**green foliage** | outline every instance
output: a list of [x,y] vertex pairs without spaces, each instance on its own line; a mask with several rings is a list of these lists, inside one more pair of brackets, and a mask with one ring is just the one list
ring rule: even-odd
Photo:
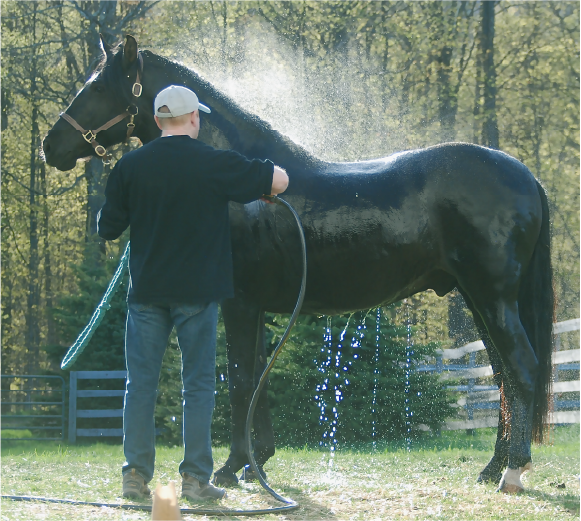
[[161,434],[157,439],[162,441],[169,446],[176,446],[182,444],[182,430],[183,426],[182,407],[181,353],[178,346],[175,331],[171,335],[163,359],[158,388],[158,393],[155,412],[155,424],[157,429],[161,429]]
[[[306,443],[342,446],[412,436],[412,429],[420,424],[425,424],[435,429],[451,414],[450,399],[435,375],[414,370],[418,364],[433,354],[437,346],[433,343],[423,344],[415,340],[412,326],[396,325],[391,317],[395,306],[391,306],[379,312],[357,313],[351,316],[323,317],[306,316],[300,318],[273,369],[270,377],[269,398],[276,436],[281,445],[300,446]],[[276,315],[270,328],[280,335],[287,320]]]

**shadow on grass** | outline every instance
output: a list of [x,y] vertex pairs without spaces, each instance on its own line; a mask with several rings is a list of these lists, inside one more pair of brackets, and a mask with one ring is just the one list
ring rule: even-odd
[[[285,519],[333,520],[331,519],[336,519],[336,515],[327,507],[312,500],[309,495],[299,488],[293,487],[285,487],[283,495],[288,498],[291,498],[300,505],[299,509],[285,514]],[[268,502],[273,506],[281,506],[281,503],[273,499]]]
[[527,496],[541,501],[545,501],[549,503],[553,506],[558,506],[579,517],[580,511],[580,500],[579,495],[569,493],[563,494],[552,494],[532,489],[527,488],[524,493]]
[[[306,519],[311,520],[332,520],[336,519],[336,515],[328,508],[311,500],[310,497],[301,490],[295,487],[287,487],[282,491],[277,491],[283,496],[292,499],[299,504],[299,508],[293,511],[273,512],[269,515],[280,516],[284,516],[283,518],[289,520],[302,520]],[[216,515],[209,515],[203,519],[234,521],[244,521],[250,519],[244,515],[234,515],[230,516]],[[277,508],[285,505],[270,496],[265,500],[269,508]],[[190,504],[189,508],[196,508],[201,506],[196,504]],[[253,510],[252,505],[248,505],[248,510]],[[262,490],[261,493],[268,494],[266,491]],[[199,519],[197,516],[191,519]],[[193,514],[183,514],[188,516]]]

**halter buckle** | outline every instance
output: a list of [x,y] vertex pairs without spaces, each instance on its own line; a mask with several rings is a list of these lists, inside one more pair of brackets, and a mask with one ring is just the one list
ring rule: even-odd
[[106,150],[102,145],[98,145],[95,147],[95,151],[98,156],[102,158],[107,154]]
[[83,137],[88,143],[92,143],[95,139],[96,140],[97,135],[93,133],[92,130],[89,130],[85,133],[81,133]]
[[[129,114],[131,117],[138,115],[139,110],[137,105],[129,105],[126,110]],[[134,112],[131,111],[134,110]]]
[[141,84],[136,82],[133,86],[132,88],[132,92],[133,96],[138,97],[140,97],[143,89]]

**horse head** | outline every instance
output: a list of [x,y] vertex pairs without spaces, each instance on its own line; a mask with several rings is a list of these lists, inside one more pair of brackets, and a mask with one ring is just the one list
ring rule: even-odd
[[131,135],[138,137],[143,141],[148,141],[159,135],[159,131],[155,125],[153,117],[153,98],[155,92],[144,90],[140,82],[143,75],[143,60],[138,49],[136,40],[131,36],[127,36],[125,42],[113,47],[108,45],[101,36],[102,59],[89,79],[45,137],[42,145],[44,157],[47,164],[63,171],[72,169],[78,159],[94,156],[106,157],[106,148],[124,141]]

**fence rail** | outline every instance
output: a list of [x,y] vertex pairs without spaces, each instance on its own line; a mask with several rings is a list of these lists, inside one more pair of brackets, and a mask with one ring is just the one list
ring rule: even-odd
[[[456,406],[466,409],[468,419],[449,421],[442,426],[442,430],[468,430],[485,427],[496,427],[498,423],[497,415],[481,418],[473,419],[474,410],[499,409],[500,394],[497,385],[476,385],[474,381],[478,378],[489,377],[493,375],[492,367],[488,365],[484,366],[476,366],[476,353],[486,348],[482,341],[475,341],[455,349],[444,349],[437,352],[436,364],[428,364],[417,367],[418,371],[437,372],[442,380],[455,379],[465,379],[469,382],[463,385],[447,386],[449,390],[465,393],[457,402]],[[553,394],[579,392],[581,387],[579,380],[559,381],[559,372],[567,370],[580,370],[581,353],[580,349],[559,351],[561,344],[560,334],[580,330],[580,319],[573,319],[554,324],[555,345],[557,350],[553,357],[553,364],[555,372],[555,378],[553,384]],[[557,398],[554,401],[555,410],[551,415],[550,423],[557,424],[580,423],[579,399],[573,400],[565,400]],[[456,363],[450,364],[444,364],[444,360],[458,360],[469,354],[469,360],[467,364]],[[427,430],[428,426],[420,425],[420,430]],[[576,408],[578,410],[558,410]]]

